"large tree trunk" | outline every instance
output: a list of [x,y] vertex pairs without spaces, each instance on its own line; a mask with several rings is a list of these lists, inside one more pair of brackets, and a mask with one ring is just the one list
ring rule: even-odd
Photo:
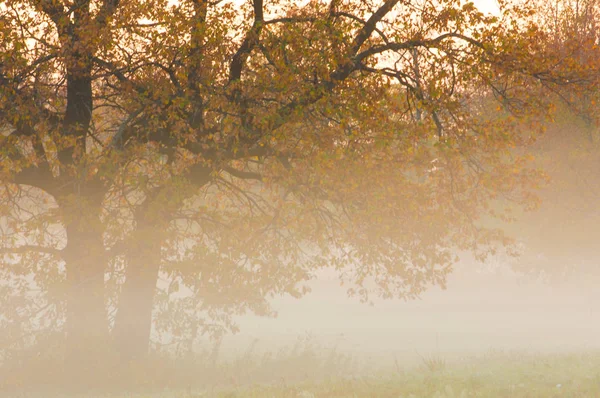
[[103,246],[102,235],[97,229],[95,225],[87,225],[82,219],[67,225],[67,245],[64,251],[64,258],[66,262],[67,281],[66,356],[67,369],[71,377],[78,376],[78,382],[91,381],[98,377],[102,366],[108,358],[106,349],[108,345],[108,322],[104,299],[104,289],[105,255]]
[[[157,283],[161,261],[161,247],[166,237],[166,233],[172,215],[195,190],[183,195],[180,189],[176,195],[170,191],[174,188],[168,184],[151,192],[144,203],[135,213],[135,232],[129,240],[125,251],[127,260],[126,277],[118,303],[118,308],[113,331],[113,340],[123,362],[139,359],[143,358],[148,352],[152,322],[152,314]],[[194,179],[196,189],[200,188],[209,181],[211,169],[199,165],[191,168],[188,177]],[[161,208],[161,214],[153,214],[150,209]],[[168,203],[160,203],[166,197],[170,198]]]
[[154,299],[160,265],[161,247],[161,239],[155,236],[154,230],[144,228],[138,230],[127,251],[127,265],[124,283],[118,303],[118,309],[115,320],[113,335],[115,347],[119,354],[121,361],[125,362],[142,359],[148,352],[152,322],[152,315]]

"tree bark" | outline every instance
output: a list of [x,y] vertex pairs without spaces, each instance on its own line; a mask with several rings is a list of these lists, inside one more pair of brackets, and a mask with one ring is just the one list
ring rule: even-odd
[[98,376],[102,366],[106,363],[108,342],[108,322],[104,298],[104,287],[105,257],[101,232],[93,225],[88,225],[82,220],[78,220],[67,225],[67,245],[63,252],[63,257],[66,263],[67,281],[66,299],[67,303],[66,331],[67,335],[66,346],[66,362],[68,374],[72,377],[79,377],[78,382],[91,381]]
[[[169,192],[173,189],[168,184],[151,192],[142,206],[137,209],[135,216],[136,228],[125,249],[127,267],[124,284],[119,299],[117,312],[112,337],[116,349],[122,362],[142,359],[147,355],[149,346],[152,326],[152,315],[154,300],[161,262],[161,247],[166,237],[166,232],[173,214],[194,191],[184,194],[180,191],[176,195]],[[194,187],[198,189],[206,184],[210,179],[211,169],[201,165],[196,165],[189,170],[187,177],[194,181]],[[161,203],[159,207],[155,201],[161,201],[161,194],[170,198],[169,203]],[[149,208],[161,208],[162,214],[152,214]]]
[[152,322],[152,314],[156,287],[160,265],[161,247],[161,239],[155,237],[152,229],[143,228],[138,230],[127,251],[127,264],[125,280],[118,303],[118,307],[113,332],[113,340],[121,362],[144,359],[148,352]]

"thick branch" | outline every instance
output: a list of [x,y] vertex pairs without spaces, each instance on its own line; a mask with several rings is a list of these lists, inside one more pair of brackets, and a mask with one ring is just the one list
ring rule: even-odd
[[205,36],[205,27],[208,8],[208,0],[194,0],[194,22],[191,33],[188,73],[188,88],[191,92],[192,108],[189,118],[190,126],[195,129],[202,127],[204,124],[204,120],[203,116],[204,108],[203,100],[200,93],[200,79],[202,63],[202,48],[204,44]]
[[257,44],[261,32],[264,25],[263,6],[263,0],[253,0],[254,16],[254,23],[248,31],[241,45],[233,57],[230,67],[229,78],[230,83],[239,80],[246,61],[250,53]]
[[244,171],[233,168],[233,167],[226,166],[222,169],[229,174],[237,178],[247,180],[253,180],[262,181],[262,176],[261,174],[256,172]]
[[20,83],[33,71],[40,65],[49,61],[57,57],[58,53],[53,52],[46,55],[40,57],[36,59],[12,79],[16,83]]
[[66,27],[68,19],[66,13],[66,11],[61,2],[53,0],[36,0],[34,4],[36,8],[46,14],[54,23],[59,31],[59,32],[63,32]]
[[119,0],[104,0],[98,13],[96,17],[95,22],[100,26],[105,26],[109,18],[113,16],[119,4]]
[[92,85],[92,58],[94,54],[96,45],[86,38],[84,31],[90,28],[89,22],[90,6],[89,0],[77,0],[73,5],[73,22],[69,24],[67,31],[63,33],[62,48],[65,54],[66,84],[66,108],[63,123],[63,134],[76,137],[75,148],[71,147],[65,148],[58,152],[58,157],[62,164],[72,163],[74,155],[80,156],[86,152],[86,137],[92,121],[93,98]]
[[341,81],[348,77],[356,68],[361,59],[355,56],[366,41],[376,29],[376,25],[390,12],[399,1],[400,0],[388,0],[370,17],[356,35],[348,52],[347,57],[347,61],[338,67],[336,71],[331,74],[331,81]]
[[350,54],[353,55],[357,53],[360,49],[364,43],[371,35],[375,31],[377,23],[379,23],[395,6],[400,0],[387,0],[366,22],[362,29],[358,33],[355,38],[350,49]]
[[137,91],[139,92],[143,91],[141,87],[133,85],[130,79],[126,77],[122,70],[117,67],[112,63],[104,60],[96,56],[93,56],[92,59],[94,63],[110,72],[113,75],[122,83],[127,83],[132,84]]
[[355,62],[359,62],[368,57],[373,55],[380,54],[387,51],[397,51],[406,50],[418,47],[432,47],[447,39],[453,38],[457,38],[467,42],[472,45],[482,49],[485,49],[484,45],[480,42],[474,39],[459,33],[449,32],[440,35],[432,39],[420,40],[411,40],[401,43],[393,42],[378,46],[373,46],[362,52],[357,54],[355,58]]
[[[306,16],[298,17],[294,16],[292,17],[283,17],[275,18],[268,20],[264,21],[264,25],[282,24],[291,23],[289,24],[302,23],[312,23],[317,21],[323,17],[311,16]],[[341,11],[331,11],[329,14],[330,17],[344,17],[350,19],[363,25],[367,25],[367,21],[357,16],[347,12]],[[383,41],[387,43],[388,41],[387,37],[383,31],[375,27],[374,31],[381,37]]]
[[11,182],[18,184],[27,185],[39,188],[49,193],[52,193],[55,183],[54,176],[51,171],[47,162],[45,162],[38,166],[31,166],[19,172],[14,174],[13,180]]

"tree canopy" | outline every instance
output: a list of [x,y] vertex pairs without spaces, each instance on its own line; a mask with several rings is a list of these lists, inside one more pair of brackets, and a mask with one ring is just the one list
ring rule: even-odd
[[[422,1],[229,1],[9,0],[0,5],[0,210],[1,302],[6,314],[1,318],[5,347],[42,342],[42,329],[66,337],[66,360],[79,370],[93,367],[107,343],[125,360],[144,355],[152,338],[190,342],[200,333],[221,333],[235,328],[230,315],[249,311],[270,315],[269,296],[306,293],[305,283],[320,267],[334,267],[352,295],[413,298],[430,285],[443,285],[459,250],[471,250],[481,258],[509,240],[499,229],[487,228],[481,220],[491,217],[509,219],[512,206],[536,207],[534,191],[543,178],[519,148],[534,139],[551,104],[543,93],[561,86],[575,92],[589,85],[597,63],[578,64],[572,55],[549,46],[532,9],[518,4],[503,4],[500,16],[483,15],[473,4],[456,0]],[[593,55],[595,42],[578,43]]]
[[[598,271],[597,267],[598,249],[594,239],[598,223],[598,182],[596,165],[598,161],[598,58],[597,47],[600,42],[598,27],[599,8],[597,0],[561,0],[553,3],[539,2],[536,17],[542,39],[538,54],[543,54],[544,63],[549,66],[544,73],[562,68],[565,79],[554,79],[544,80],[539,88],[532,87],[532,94],[547,96],[553,110],[543,124],[544,134],[525,150],[534,158],[534,164],[545,172],[547,181],[539,192],[540,206],[534,213],[517,212],[514,223],[503,224],[501,228],[518,242],[519,255],[509,261],[517,271],[537,277],[541,276],[548,281],[563,282],[568,278],[578,280],[578,286],[593,284]],[[539,68],[539,64],[533,62],[534,68]]]

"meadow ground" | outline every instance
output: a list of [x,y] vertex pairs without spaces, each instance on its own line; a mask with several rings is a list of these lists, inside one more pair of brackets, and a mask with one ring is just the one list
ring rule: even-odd
[[316,384],[305,383],[294,386],[253,386],[217,392],[188,394],[188,397],[287,397],[293,398],[332,397],[434,397],[438,398],[447,397],[545,397],[600,397],[600,353],[591,353],[544,355],[509,354],[495,353],[477,358],[470,358],[449,364],[440,356],[425,357],[422,364],[416,368],[406,371],[400,371],[376,376],[331,380]]
[[[222,397],[392,397],[512,397],[600,397],[600,353],[590,354],[549,355],[531,356],[515,354],[490,356],[465,360],[461,363],[448,364],[440,357],[425,358],[422,365],[413,370],[374,377],[370,377],[335,380],[318,384],[307,384],[295,386],[262,387],[258,386],[211,395]],[[212,396],[208,393],[197,397]]]
[[[245,371],[248,376],[256,376],[259,368],[268,362],[250,362],[250,356],[242,362],[223,364],[216,371],[224,377],[220,382],[207,389],[200,386],[163,390],[159,393],[150,391],[143,393],[119,393],[95,395],[76,394],[77,397],[110,398],[232,398],[245,397],[268,398],[273,397],[300,398],[357,397],[408,398],[433,397],[437,398],[468,397],[504,397],[508,398],[533,397],[545,398],[558,397],[583,397],[600,398],[600,352],[588,352],[553,354],[538,354],[491,352],[484,355],[447,360],[441,355],[422,356],[418,365],[408,368],[398,365],[390,369],[377,371],[370,374],[345,376],[336,371],[328,372],[326,367],[336,365],[329,360],[317,365],[317,357],[298,358],[287,364],[291,369],[297,365],[296,373],[301,373],[306,370],[304,381],[293,381],[290,377],[265,383],[253,382],[250,378],[241,383],[233,375]],[[47,395],[39,392],[20,396],[59,397],[74,397],[61,395]],[[317,380],[311,371],[324,373],[324,377]],[[313,368],[308,370],[301,368],[302,363]],[[280,371],[287,365],[283,362],[279,362]],[[264,371],[275,374],[275,367]]]

